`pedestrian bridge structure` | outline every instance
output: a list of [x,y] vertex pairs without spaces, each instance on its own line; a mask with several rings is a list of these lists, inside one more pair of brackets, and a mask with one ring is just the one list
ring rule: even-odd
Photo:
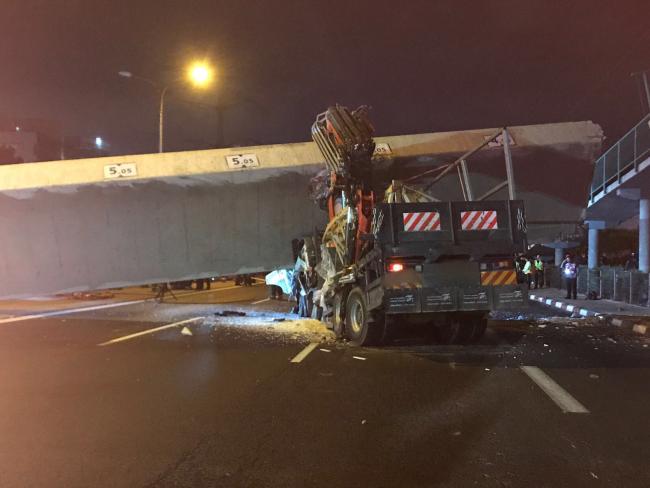
[[[0,166],[0,297],[14,297],[37,294],[86,290],[268,270],[292,264],[291,239],[310,234],[325,223],[326,215],[309,197],[310,180],[325,167],[315,143],[302,143],[60,161]],[[508,127],[517,194],[526,204],[530,242],[551,242],[583,219],[593,172],[593,161],[601,146],[602,130],[591,121]],[[488,129],[375,138],[379,149],[376,160],[378,186],[393,178],[403,178],[451,161],[489,139],[497,129]],[[467,160],[474,194],[479,196],[506,178],[502,147],[497,140]],[[457,177],[451,173],[432,189],[439,199],[461,199]],[[505,188],[489,198],[508,199]]]
[[599,261],[598,231],[607,228],[639,228],[638,259],[639,271],[650,272],[650,115],[646,115],[641,121],[597,159],[595,163],[594,174],[590,191],[587,214],[587,220],[589,227],[589,269],[598,268]]

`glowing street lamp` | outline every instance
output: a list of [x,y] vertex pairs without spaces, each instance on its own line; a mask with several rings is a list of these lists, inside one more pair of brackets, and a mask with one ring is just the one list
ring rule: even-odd
[[[165,105],[165,96],[169,88],[169,84],[164,86],[152,80],[134,74],[128,71],[119,71],[118,75],[125,78],[134,78],[147,83],[151,85],[160,92],[159,112],[159,153],[163,152],[164,117]],[[205,88],[210,85],[213,77],[213,69],[205,62],[194,62],[187,70],[189,81],[195,86],[201,88]]]
[[208,86],[212,82],[213,76],[213,70],[210,65],[205,62],[194,62],[188,69],[188,77],[192,84],[197,87],[204,88]]

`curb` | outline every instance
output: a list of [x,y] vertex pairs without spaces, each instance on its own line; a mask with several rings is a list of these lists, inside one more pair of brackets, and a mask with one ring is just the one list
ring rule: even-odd
[[571,313],[577,313],[583,317],[599,317],[604,319],[610,325],[624,329],[628,329],[640,335],[644,335],[650,331],[650,325],[641,323],[639,324],[641,317],[629,316],[625,317],[617,316],[612,316],[600,313],[560,301],[545,297],[540,296],[530,293],[529,299],[535,301],[549,307],[553,307]]
[[531,293],[529,296],[530,300],[536,301],[542,304],[550,307],[554,307],[561,310],[571,313],[577,313],[583,317],[597,317],[602,315],[602,314],[564,302],[536,295]]

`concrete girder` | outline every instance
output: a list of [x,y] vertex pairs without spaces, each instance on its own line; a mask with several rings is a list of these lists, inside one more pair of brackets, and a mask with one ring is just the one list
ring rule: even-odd
[[[0,166],[0,275],[0,297],[94,289],[267,270],[292,264],[290,239],[309,234],[325,223],[326,216],[308,197],[309,180],[325,166],[314,143],[291,144],[139,155]],[[518,197],[526,200],[530,235],[550,242],[562,227],[579,221],[585,206],[593,159],[600,149],[602,130],[590,121],[507,128],[513,140],[511,150]],[[491,129],[375,138],[390,147],[390,156],[377,161],[377,178],[403,177],[451,160],[474,147],[496,131]],[[478,195],[505,178],[502,147],[488,148],[468,164],[474,190]],[[138,176],[121,179],[104,179],[106,165],[135,163]],[[228,168],[226,157],[239,154],[255,154],[260,166],[235,170]],[[577,178],[568,185],[558,175],[570,164]],[[450,191],[454,186],[442,180],[444,198],[460,199]],[[508,194],[496,193],[491,199],[506,199]]]

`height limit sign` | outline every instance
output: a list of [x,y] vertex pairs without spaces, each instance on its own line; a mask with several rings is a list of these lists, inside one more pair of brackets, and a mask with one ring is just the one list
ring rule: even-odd
[[228,164],[229,169],[243,169],[255,167],[259,167],[259,162],[256,154],[250,154],[244,154],[232,155],[226,156],[227,166]]

